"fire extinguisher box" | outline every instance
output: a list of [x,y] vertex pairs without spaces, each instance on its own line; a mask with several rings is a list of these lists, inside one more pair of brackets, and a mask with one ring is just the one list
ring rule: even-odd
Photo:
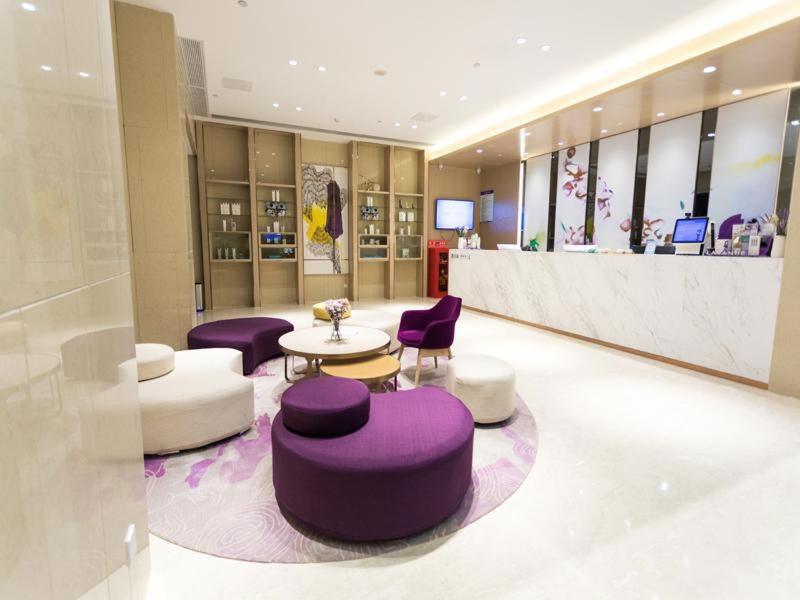
[[440,298],[446,296],[448,291],[448,278],[449,274],[448,265],[449,250],[444,240],[429,240],[428,245],[428,296],[434,298]]

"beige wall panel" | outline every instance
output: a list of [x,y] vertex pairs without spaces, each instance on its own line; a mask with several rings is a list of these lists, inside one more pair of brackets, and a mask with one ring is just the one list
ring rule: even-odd
[[376,145],[363,142],[359,142],[358,147],[358,161],[359,189],[364,189],[362,185],[363,181],[362,177],[366,177],[370,180],[379,184],[382,191],[388,191],[388,175],[386,167],[388,147],[381,145]]
[[331,142],[309,139],[303,136],[301,150],[302,156],[301,160],[303,163],[347,167],[349,166],[349,160],[348,145],[344,143]]
[[212,300],[215,308],[243,306],[252,306],[253,296],[253,280],[251,262],[241,263],[211,263],[211,275],[213,283],[212,292]]
[[457,247],[457,237],[453,232],[439,231],[435,230],[435,199],[440,198],[470,199],[475,201],[475,224],[479,223],[479,197],[481,189],[481,177],[474,168],[445,167],[439,171],[437,163],[429,163],[429,188],[427,212],[427,231],[429,239],[446,239],[449,248]]
[[798,153],[795,164],[789,224],[783,268],[781,287],[770,377],[769,388],[776,392],[800,398],[800,351],[797,344],[800,339],[800,153]]
[[412,297],[422,294],[418,287],[417,269],[421,268],[422,261],[397,261],[395,264],[395,298],[405,298]]
[[261,300],[262,306],[273,304],[289,303],[292,304],[297,302],[297,272],[295,263],[291,262],[273,265],[269,263],[261,263],[260,270]]
[[422,175],[419,171],[419,156],[422,151],[404,148],[395,148],[395,193],[421,193]]
[[350,297],[348,285],[349,285],[349,275],[311,275],[305,277],[305,299],[307,304],[311,304],[330,299],[345,297]]
[[248,151],[247,132],[246,128],[240,128],[206,125],[204,129],[205,139],[205,157],[206,179],[213,179],[243,181],[248,181]]
[[481,190],[493,189],[495,194],[494,201],[493,222],[478,223],[482,249],[496,249],[498,243],[513,244],[517,242],[517,224],[519,204],[519,184],[520,162],[513,162],[502,166],[482,169],[481,180]]
[[361,262],[359,268],[359,296],[361,300],[376,299],[385,299],[386,273],[389,264],[385,262]]

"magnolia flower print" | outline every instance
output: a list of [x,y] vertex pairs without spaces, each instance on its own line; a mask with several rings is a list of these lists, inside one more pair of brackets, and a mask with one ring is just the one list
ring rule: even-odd
[[566,227],[562,222],[561,226],[565,233],[565,244],[570,245],[580,245],[584,244],[585,238],[585,226],[574,227],[572,226]]
[[567,158],[564,165],[564,171],[566,175],[566,179],[561,188],[565,191],[567,197],[573,196],[580,201],[585,202],[587,195],[587,190],[586,179],[587,171],[577,163],[572,160],[576,153],[576,147],[570,147],[567,151]]
[[596,209],[602,219],[607,219],[611,217],[611,201],[614,195],[614,193],[612,189],[608,187],[607,183],[603,178],[598,176],[597,180],[596,201]]

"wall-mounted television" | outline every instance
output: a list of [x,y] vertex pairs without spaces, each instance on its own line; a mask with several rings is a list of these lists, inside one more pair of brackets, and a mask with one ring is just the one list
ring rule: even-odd
[[470,230],[474,229],[474,200],[437,198],[436,202],[435,211],[435,229],[440,230],[451,230],[464,227]]

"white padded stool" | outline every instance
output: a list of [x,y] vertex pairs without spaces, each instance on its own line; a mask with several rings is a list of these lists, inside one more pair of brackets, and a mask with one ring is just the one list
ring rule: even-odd
[[148,454],[164,454],[202,446],[248,430],[254,419],[254,389],[252,380],[242,375],[242,352],[225,348],[213,348],[174,352],[174,369],[166,375],[140,382],[139,391],[144,452]]
[[514,413],[516,375],[512,366],[505,361],[495,357],[483,355],[467,355],[461,354],[448,361],[447,378],[447,391],[461,400],[471,412],[476,423],[494,423],[504,421]]
[[[381,330],[388,334],[390,338],[390,344],[389,351],[393,352],[400,347],[397,337],[400,321],[400,316],[391,313],[373,310],[356,309],[351,311],[351,316],[342,321],[342,326],[359,326],[372,328]],[[326,326],[330,327],[332,323],[328,320],[324,320],[314,318],[312,325],[315,327]]]
[[138,381],[144,381],[165,375],[174,369],[174,359],[175,351],[169,346],[163,344],[151,343],[135,344],[135,349],[138,374]]

